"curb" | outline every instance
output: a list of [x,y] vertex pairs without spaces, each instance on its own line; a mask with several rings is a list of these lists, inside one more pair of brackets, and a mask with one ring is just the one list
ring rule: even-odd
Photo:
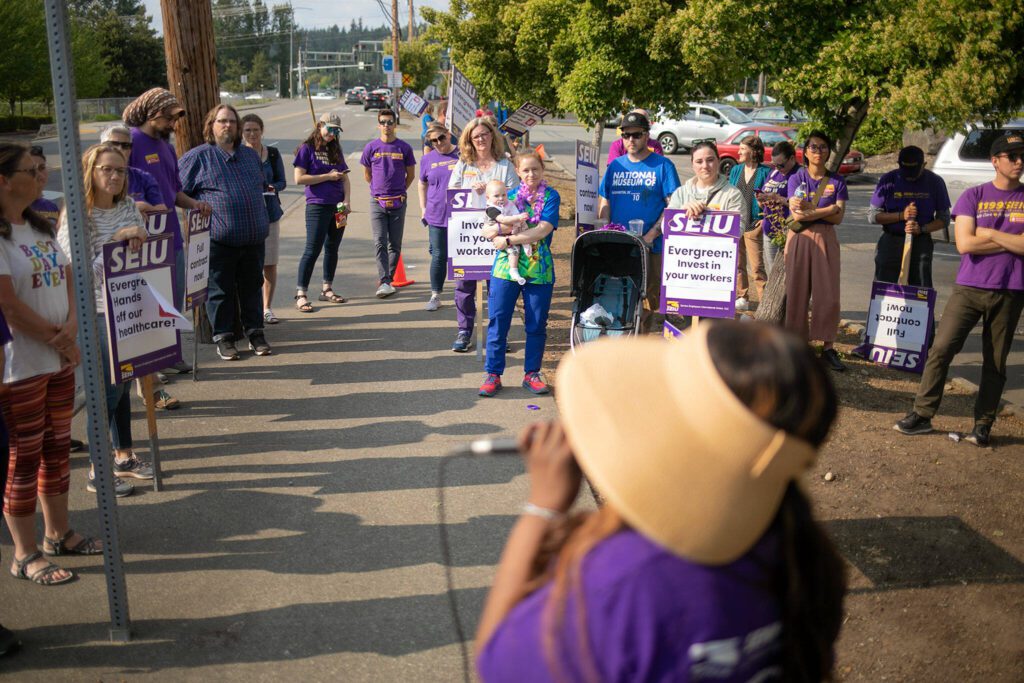
[[[977,394],[980,386],[964,378],[955,376],[947,380],[947,383],[970,394]],[[1001,399],[998,412],[999,416],[1017,416],[1024,417],[1024,408],[1004,399]],[[845,328],[848,333],[855,334],[862,339],[865,331],[865,325],[844,319],[839,322],[839,328]]]

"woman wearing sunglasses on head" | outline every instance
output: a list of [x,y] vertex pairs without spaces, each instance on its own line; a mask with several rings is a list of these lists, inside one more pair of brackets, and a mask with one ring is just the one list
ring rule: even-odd
[[[342,304],[347,300],[333,291],[333,282],[337,269],[338,253],[344,232],[344,224],[338,225],[335,216],[340,202],[350,201],[350,187],[349,170],[340,145],[341,121],[337,114],[325,112],[312,133],[296,150],[293,163],[295,184],[306,186],[306,244],[299,263],[295,301],[296,309],[305,313],[314,311],[307,294],[316,261],[323,250],[323,281],[318,300]],[[346,219],[350,210],[347,204],[341,213]]]
[[[480,620],[476,642],[478,672],[485,683],[520,681],[743,682],[791,681],[814,683],[831,678],[845,587],[844,563],[817,522],[797,481],[813,462],[837,414],[837,399],[827,374],[802,341],[778,328],[757,322],[722,321],[700,325],[679,342],[648,338],[615,339],[587,345],[562,361],[557,379],[560,420],[526,427],[519,439],[530,481],[528,500],[510,534]],[[584,474],[606,502],[596,512],[568,515]]]
[[420,163],[419,183],[417,187],[422,211],[422,224],[429,229],[430,271],[431,295],[426,305],[426,311],[436,311],[440,306],[440,297],[446,277],[447,265],[447,190],[452,171],[460,154],[452,143],[449,131],[441,123],[433,122],[428,125],[424,139],[433,148],[422,156]]

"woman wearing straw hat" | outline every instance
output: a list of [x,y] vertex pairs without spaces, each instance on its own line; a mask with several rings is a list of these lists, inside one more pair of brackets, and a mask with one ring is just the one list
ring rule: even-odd
[[[830,676],[834,664],[833,645],[840,629],[845,582],[843,562],[814,518],[796,479],[811,466],[836,414],[836,396],[825,370],[797,337],[765,324],[726,321],[698,326],[680,342],[643,338],[612,340],[587,346],[561,363],[557,383],[561,420],[527,427],[520,439],[531,481],[528,501],[508,540],[477,632],[478,668],[483,681],[691,681],[819,681]],[[582,473],[607,501],[597,512],[565,517],[579,489]],[[643,396],[645,400],[622,401],[624,396]]]

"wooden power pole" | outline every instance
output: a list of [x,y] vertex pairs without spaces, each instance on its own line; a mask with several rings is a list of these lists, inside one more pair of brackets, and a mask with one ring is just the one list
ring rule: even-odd
[[[175,130],[175,146],[178,156],[203,143],[203,123],[206,115],[219,101],[219,86],[211,0],[160,0],[169,88],[186,111],[186,115],[178,120]],[[212,334],[204,306],[197,306],[194,315],[196,334],[202,343],[212,343]]]
[[[399,27],[398,0],[391,0],[392,32],[393,68],[397,73],[401,71],[399,60]],[[400,94],[400,89],[401,83],[398,86],[393,88],[393,108],[397,117],[399,109],[398,103]]]
[[408,0],[409,12],[409,17],[408,40],[410,43],[414,40],[414,0]]

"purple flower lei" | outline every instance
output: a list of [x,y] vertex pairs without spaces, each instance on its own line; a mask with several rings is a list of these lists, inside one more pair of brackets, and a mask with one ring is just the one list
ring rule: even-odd
[[[528,216],[527,223],[535,225],[539,222],[544,204],[548,187],[545,180],[542,179],[535,192],[531,193],[525,184],[521,184],[517,189],[515,201],[516,207],[522,212],[527,212]],[[528,205],[530,210],[527,210]]]

